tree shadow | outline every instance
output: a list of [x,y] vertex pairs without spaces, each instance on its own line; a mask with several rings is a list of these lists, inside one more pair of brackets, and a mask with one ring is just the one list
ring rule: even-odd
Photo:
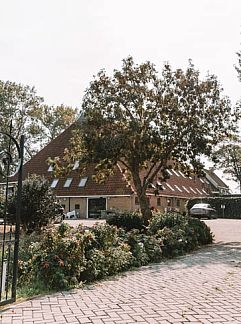
[[205,267],[211,264],[224,264],[236,267],[241,267],[241,242],[218,242],[220,243],[215,243],[211,245],[205,246],[188,254],[171,259],[164,260],[161,264],[153,264],[152,267],[157,269],[159,267],[167,266],[169,270],[180,268]]

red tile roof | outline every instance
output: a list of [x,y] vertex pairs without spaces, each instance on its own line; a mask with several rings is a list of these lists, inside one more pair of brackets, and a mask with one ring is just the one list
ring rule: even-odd
[[[55,189],[53,189],[56,195],[61,196],[68,196],[117,195],[131,195],[133,192],[132,188],[123,177],[121,170],[117,165],[114,175],[109,177],[105,184],[98,184],[91,178],[94,173],[94,166],[92,165],[87,169],[85,174],[79,175],[78,171],[74,170],[66,177],[61,177]],[[61,134],[40,151],[29,161],[24,166],[24,178],[31,174],[37,174],[42,175],[51,181],[54,179],[48,169],[48,165],[46,161],[49,157],[62,156],[66,147],[69,147],[69,142],[72,136],[72,130],[74,130],[76,124],[73,124]],[[164,196],[171,196],[187,198],[200,197],[204,197],[208,195],[208,183],[206,179],[202,180],[197,177],[188,178],[178,171],[171,171],[170,179],[162,183],[163,190],[159,190],[159,195]],[[79,187],[80,178],[87,176],[88,178],[85,187]],[[66,178],[74,178],[69,188],[64,188],[64,185]],[[148,194],[154,194],[154,189],[148,189]],[[157,179],[154,183],[155,186],[158,181]]]

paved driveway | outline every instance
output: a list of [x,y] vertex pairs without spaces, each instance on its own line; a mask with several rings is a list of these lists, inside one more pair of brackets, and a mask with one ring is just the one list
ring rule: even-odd
[[131,271],[112,279],[69,292],[63,292],[48,296],[36,298],[13,306],[2,313],[2,324],[13,323],[73,323],[163,323],[234,323],[241,323],[241,221],[225,220],[212,220],[207,222],[213,230],[216,236],[217,244],[202,249],[194,253],[158,264],[143,267],[135,271]]

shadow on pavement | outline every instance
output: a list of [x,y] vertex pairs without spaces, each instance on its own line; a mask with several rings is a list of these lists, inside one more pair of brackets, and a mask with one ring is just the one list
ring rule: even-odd
[[184,268],[197,266],[200,267],[204,267],[211,264],[223,264],[232,265],[235,267],[241,267],[241,242],[232,242],[224,243],[220,242],[200,248],[200,250],[193,251],[192,253],[170,260],[167,260],[166,264],[168,264],[170,269],[179,267],[178,265]]

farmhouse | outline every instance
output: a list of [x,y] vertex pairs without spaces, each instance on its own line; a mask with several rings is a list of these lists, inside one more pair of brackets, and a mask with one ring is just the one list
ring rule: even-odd
[[[89,218],[104,217],[107,212],[115,210],[130,211],[138,210],[140,206],[135,190],[132,185],[123,175],[121,165],[118,164],[113,175],[103,184],[96,183],[92,178],[94,171],[94,166],[89,166],[84,174],[79,174],[77,162],[74,166],[72,171],[65,177],[53,178],[52,169],[47,163],[48,157],[62,156],[65,148],[69,147],[69,143],[75,124],[73,124],[40,151],[30,160],[24,165],[23,178],[25,178],[32,174],[42,175],[49,180],[50,186],[66,212],[75,210],[75,214],[80,218]],[[208,170],[203,178],[187,176],[179,170],[168,170],[170,178],[161,183],[157,178],[150,186],[147,193],[150,200],[150,206],[161,211],[175,211],[184,212],[187,200],[191,198],[203,198],[217,193],[228,194],[229,190],[220,178],[217,177],[213,170]],[[10,179],[10,183],[14,186],[14,179]]]

